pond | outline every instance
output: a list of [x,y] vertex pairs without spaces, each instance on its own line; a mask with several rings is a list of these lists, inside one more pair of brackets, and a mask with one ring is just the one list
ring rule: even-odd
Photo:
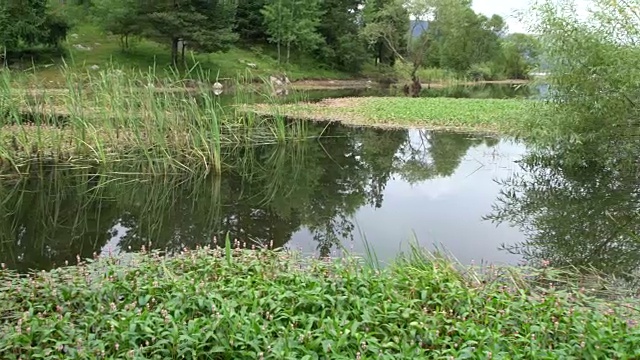
[[501,187],[493,180],[507,178],[518,170],[513,161],[521,156],[526,147],[514,142],[464,134],[410,130],[355,129],[332,124],[319,140],[291,144],[227,149],[228,165],[221,176],[194,174],[141,175],[144,164],[125,164],[103,168],[67,169],[43,165],[33,167],[30,176],[18,178],[5,177],[0,181],[1,209],[4,215],[0,221],[0,261],[19,270],[46,269],[74,262],[77,255],[86,258],[93,254],[139,250],[143,245],[172,251],[222,241],[226,234],[247,243],[299,249],[310,254],[325,255],[338,254],[342,247],[363,253],[363,236],[373,248],[381,261],[389,261],[401,250],[406,250],[413,237],[424,246],[438,245],[451,252],[462,262],[481,261],[516,263],[520,258],[498,249],[501,243],[513,244],[524,239],[519,231],[511,226],[496,226],[482,219],[489,211]]
[[[368,243],[382,262],[389,262],[415,241],[424,246],[446,250],[464,264],[484,262],[514,264],[518,263],[589,266],[618,276],[634,272],[640,267],[640,243],[636,235],[640,229],[640,192],[636,183],[640,173],[638,140],[618,137],[591,139],[580,144],[569,142],[543,146],[470,134],[413,130],[388,130],[309,124],[310,132],[324,134],[317,139],[278,145],[222,148],[223,170],[221,176],[190,171],[172,174],[150,174],[148,163],[114,163],[99,167],[67,168],[40,163],[33,164],[26,175],[0,174],[0,261],[17,270],[48,269],[98,254],[137,251],[143,247],[173,251],[198,245],[221,244],[226,234],[248,244],[292,248],[317,256],[338,255],[345,249],[364,254]],[[310,93],[310,98],[369,95],[377,89]]]

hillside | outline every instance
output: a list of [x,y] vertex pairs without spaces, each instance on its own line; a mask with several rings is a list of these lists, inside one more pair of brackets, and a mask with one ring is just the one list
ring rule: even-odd
[[[128,71],[153,71],[158,77],[170,70],[171,59],[169,46],[144,39],[130,39],[130,49],[123,51],[118,37],[105,34],[98,27],[88,24],[83,24],[72,29],[64,43],[64,53],[40,53],[37,60],[25,56],[21,62],[11,64],[13,69],[20,70],[29,75],[33,74],[47,86],[58,85],[65,81],[62,70],[65,66],[75,71],[97,71],[109,67],[113,67]],[[285,72],[291,80],[326,79],[347,79],[355,77],[346,73],[333,70],[327,66],[316,61],[308,55],[293,53],[290,64],[278,65],[276,50],[268,46],[258,45],[243,47],[232,47],[229,51],[206,54],[185,53],[186,65],[183,69],[186,79],[197,75],[188,73],[197,63],[210,79],[234,77],[238,75],[258,77]]]

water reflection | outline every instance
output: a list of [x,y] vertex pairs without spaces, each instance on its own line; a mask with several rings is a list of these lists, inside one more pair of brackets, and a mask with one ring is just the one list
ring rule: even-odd
[[519,226],[527,236],[527,240],[505,248],[534,264],[547,261],[554,266],[572,265],[594,267],[602,271],[621,276],[636,272],[640,265],[640,220],[638,213],[640,206],[640,183],[639,140],[621,136],[613,138],[592,139],[579,143],[560,142],[553,146],[538,149],[525,156],[521,163],[524,172],[503,181],[504,187],[492,213],[488,218],[497,222],[506,222]]
[[124,251],[139,249],[151,242],[154,248],[173,250],[211,243],[227,234],[247,242],[299,247],[325,256],[352,239],[359,245],[358,225],[382,258],[394,257],[401,241],[407,240],[410,231],[414,229],[424,243],[443,243],[464,260],[514,261],[498,253],[496,240],[521,240],[520,233],[508,227],[495,228],[480,218],[488,211],[499,189],[492,180],[513,173],[512,160],[523,152],[523,146],[499,140],[451,133],[400,130],[354,129],[335,125],[328,127],[320,140],[277,146],[226,149],[224,156],[227,166],[220,177],[189,174],[154,176],[134,175],[144,172],[144,165],[122,164],[110,168],[73,170],[34,165],[31,176],[13,179],[5,177],[0,182],[0,210],[4,215],[0,221],[0,261],[22,271],[32,268],[47,269],[75,261],[76,256],[89,257],[95,252]]

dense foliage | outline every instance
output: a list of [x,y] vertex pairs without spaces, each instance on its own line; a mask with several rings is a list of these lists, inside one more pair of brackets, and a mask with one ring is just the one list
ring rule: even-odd
[[640,356],[640,330],[625,308],[606,304],[575,291],[557,291],[539,292],[524,286],[520,278],[506,284],[495,279],[508,275],[497,268],[482,277],[486,281],[466,279],[451,264],[417,252],[383,270],[361,264],[354,258],[332,261],[303,260],[292,254],[260,250],[243,250],[238,242],[235,248],[187,251],[176,257],[143,254],[120,260],[109,259],[24,277],[0,269],[0,354],[3,359],[34,358],[50,359],[109,358],[149,359],[311,359],[326,358],[339,359],[492,358],[634,358]]
[[[505,76],[527,77],[529,71],[535,64],[520,47],[514,46],[505,37],[506,27],[501,17],[496,15],[489,18],[474,12],[468,0],[333,0],[321,1],[283,0],[212,1],[192,0],[156,0],[144,2],[129,0],[50,2],[43,0],[29,0],[26,7],[23,2],[11,0],[0,5],[0,46],[9,53],[38,45],[56,45],[64,38],[69,27],[87,22],[99,25],[103,31],[120,37],[123,50],[129,50],[131,37],[143,38],[165,44],[171,51],[173,64],[179,64],[185,49],[207,53],[227,50],[230,46],[249,47],[257,45],[272,45],[278,48],[278,60],[284,68],[291,61],[292,51],[310,55],[330,68],[351,73],[360,73],[366,64],[376,64],[380,72],[394,67],[399,59],[404,66],[395,71],[411,68],[411,77],[416,77],[416,70],[425,67],[437,67],[451,70],[461,75],[469,75],[470,70],[491,69],[480,73],[470,72],[475,77],[489,80]],[[417,16],[425,21],[409,21]]]
[[611,135],[628,135],[637,133],[640,98],[640,68],[638,64],[640,57],[640,49],[637,45],[640,38],[640,23],[637,16],[637,11],[640,1],[634,0],[621,2],[605,0],[595,0],[588,17],[582,18],[578,17],[576,4],[572,1],[551,2],[545,1],[538,5],[537,12],[536,30],[540,35],[545,64],[550,73],[546,79],[552,90],[553,116],[556,121],[553,125],[558,131],[556,135],[567,135],[591,139]]
[[[509,223],[517,226],[527,235],[526,240],[508,249],[535,263],[545,262],[553,266],[593,267],[638,284],[639,259],[638,222],[640,184],[638,180],[640,142],[638,120],[640,113],[640,49],[637,44],[640,39],[640,23],[637,11],[640,5],[638,0],[617,1],[593,0],[586,16],[579,16],[579,1],[544,1],[537,3],[533,29],[540,34],[540,49],[548,75],[545,79],[550,89],[547,103],[533,111],[528,132],[532,150],[520,162],[524,172],[502,181],[504,188],[489,218],[499,223]],[[527,47],[527,41],[513,37],[513,46]]]
[[7,53],[12,53],[26,46],[32,46],[41,45],[55,47],[66,37],[69,26],[66,21],[55,12],[51,11],[47,8],[47,0],[3,0],[0,4],[0,60],[6,59]]

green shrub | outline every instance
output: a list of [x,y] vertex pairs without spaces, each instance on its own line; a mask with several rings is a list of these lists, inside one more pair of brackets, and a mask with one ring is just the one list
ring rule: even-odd
[[494,69],[491,64],[485,63],[480,64],[476,64],[472,65],[470,69],[466,72],[467,77],[474,81],[487,81],[496,80]]

